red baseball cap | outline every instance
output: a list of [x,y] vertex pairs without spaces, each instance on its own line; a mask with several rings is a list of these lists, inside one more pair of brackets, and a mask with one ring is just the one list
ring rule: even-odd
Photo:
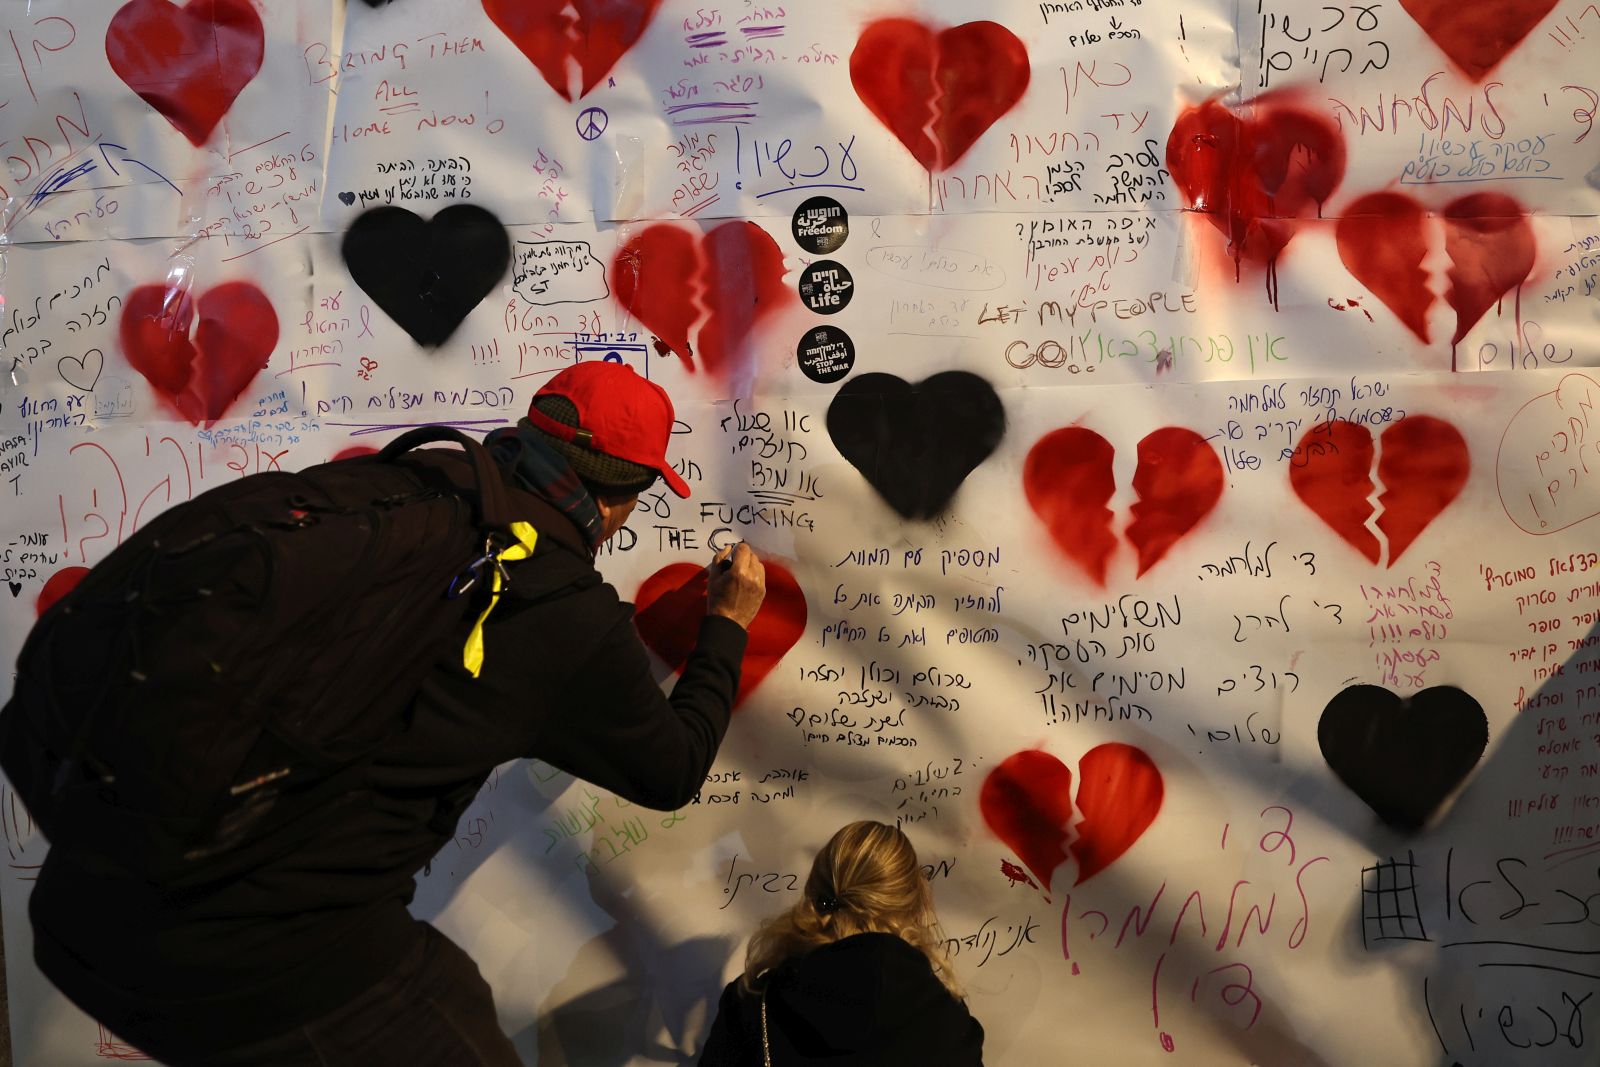
[[[629,365],[596,360],[579,362],[555,375],[536,394],[527,414],[530,423],[545,433],[579,448],[622,459],[656,471],[680,499],[690,497],[689,487],[667,461],[666,448],[676,417],[667,391],[637,374]],[[538,410],[537,399],[548,396],[563,396],[577,408],[578,426],[567,425]]]

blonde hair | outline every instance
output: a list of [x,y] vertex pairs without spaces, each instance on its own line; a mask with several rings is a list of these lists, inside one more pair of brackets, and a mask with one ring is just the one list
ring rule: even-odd
[[957,997],[963,996],[948,963],[928,881],[924,878],[915,851],[908,838],[896,827],[872,821],[856,821],[838,830],[815,858],[800,902],[762,924],[749,941],[741,984],[752,993],[763,987],[766,974],[784,961],[843,938],[866,932],[888,933],[899,937],[926,954],[937,978]]

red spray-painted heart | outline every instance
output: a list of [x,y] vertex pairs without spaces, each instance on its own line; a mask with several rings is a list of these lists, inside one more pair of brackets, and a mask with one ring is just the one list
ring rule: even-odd
[[106,57],[116,75],[196,146],[203,145],[243,89],[258,73],[263,60],[265,35],[260,16],[248,0],[191,0],[181,8],[165,0],[128,0],[111,19],[105,38]]
[[1223,492],[1224,468],[1214,449],[1197,432],[1181,427],[1163,427],[1146,436],[1138,445],[1138,463],[1132,484],[1140,498],[1131,507],[1133,518],[1125,533],[1137,552],[1139,577],[1163,558],[1171,546],[1194,529],[1215,506]]
[[[1452,424],[1431,416],[1413,414],[1390,426],[1382,435],[1376,474],[1385,491],[1378,496],[1376,526],[1388,542],[1388,564],[1391,568],[1436,516],[1458,496],[1470,473],[1470,455],[1464,438]],[[1381,545],[1367,524],[1375,510],[1371,501],[1374,442],[1367,427],[1341,419],[1318,423],[1301,438],[1291,459],[1290,480],[1294,493],[1338,535],[1374,564],[1380,561]]]
[[1410,196],[1390,191],[1367,195],[1348,205],[1335,230],[1339,256],[1349,272],[1396,314],[1404,325],[1426,344],[1429,340],[1427,318],[1434,296],[1422,264],[1430,252],[1425,231],[1426,214],[1422,206]]
[[1317,422],[1301,437],[1291,458],[1290,483],[1295,494],[1340,537],[1373,563],[1378,562],[1381,551],[1377,538],[1365,525],[1373,510],[1370,500],[1375,487],[1371,479],[1375,449],[1371,433],[1365,426],[1339,419]]
[[1162,775],[1146,752],[1122,743],[1106,743],[1087,751],[1079,762],[1080,783],[1076,800],[1076,837],[1067,843],[1074,806],[1071,798],[1072,772],[1056,757],[1040,750],[1025,750],[1006,758],[987,775],[980,792],[980,809],[989,828],[1020,857],[1047,891],[1055,868],[1070,854],[1076,858],[1079,870],[1074,885],[1081,884],[1114,862],[1138,840],[1160,810],[1164,792]]
[[936,31],[911,18],[886,18],[871,23],[863,31],[850,58],[850,77],[860,99],[930,173],[952,167],[992,125],[1022,98],[1032,74],[1025,45],[1011,31],[991,21],[977,21]]
[[57,571],[44,583],[36,600],[36,615],[41,616],[76,587],[89,574],[89,568],[84,566],[68,566]]
[[1118,545],[1112,529],[1113,512],[1106,506],[1116,490],[1113,469],[1114,447],[1098,433],[1083,427],[1070,426],[1051,431],[1034,444],[1026,457],[1023,474],[1025,498],[1058,546],[1098,584],[1104,585],[1108,564]]
[[[696,348],[705,371],[722,382],[743,378],[756,357],[750,341],[761,321],[797,299],[783,283],[783,253],[769,233],[749,221],[732,221],[716,226],[697,241],[694,231],[669,224],[654,224],[638,232],[618,251],[611,270],[617,299],[671,351],[675,352],[692,371]],[[689,336],[698,322],[698,331],[693,344]]]
[[1532,270],[1536,252],[1536,241],[1521,204],[1505,194],[1489,192],[1464,197],[1447,205],[1444,212],[1446,253],[1452,265],[1447,274],[1450,285],[1444,297],[1457,314],[1457,325],[1452,337],[1452,346],[1459,342],[1488,309],[1512,288],[1520,286]]
[[[1050,432],[1033,445],[1025,462],[1023,476],[1026,498],[1060,548],[1098,584],[1105,584],[1107,567],[1118,543],[1112,531],[1113,513],[1106,506],[1114,492],[1113,446],[1096,432],[1075,425]],[[1136,550],[1140,577],[1162,559],[1174,544],[1194,529],[1216,505],[1223,490],[1224,470],[1214,450],[1200,435],[1183,427],[1162,427],[1141,439],[1133,485],[1140,498],[1131,506],[1132,520],[1124,533]]]
[[581,97],[596,87],[646,30],[661,0],[483,0],[484,11],[503,33],[524,53],[554,90],[569,102],[574,98],[571,92],[569,62],[576,59],[580,69],[581,87],[577,95]]
[[[700,620],[705,613],[708,576],[706,569],[691,563],[675,563],[661,569],[646,579],[635,596],[635,625],[644,643],[675,671],[681,672],[694,647]],[[803,633],[807,614],[805,596],[791,572],[784,566],[768,559],[765,564],[767,595],[749,629],[749,639],[742,662],[739,688],[733,704],[736,709],[772,670]]]
[[[194,424],[216,422],[267,364],[278,337],[278,319],[268,299],[252,282],[237,281],[220,284],[193,300],[189,291],[158,285],[143,285],[130,292],[123,306],[119,329],[123,350],[129,362],[183,418]],[[198,309],[199,324],[191,341],[189,332]]]
[[[1477,193],[1451,201],[1442,214],[1446,253],[1451,262],[1445,299],[1458,317],[1451,344],[1458,344],[1485,313],[1509,291],[1521,285],[1534,267],[1536,240],[1521,203],[1502,193]],[[1424,344],[1429,341],[1427,315],[1435,297],[1421,264],[1429,253],[1428,217],[1422,205],[1406,194],[1383,192],[1362,197],[1348,206],[1335,231],[1340,257],[1352,275],[1378,297]]]
[[1271,92],[1251,101],[1244,117],[1214,99],[1183,110],[1168,137],[1166,155],[1169,172],[1189,203],[1228,238],[1228,250],[1238,269],[1245,262],[1268,268],[1269,296],[1276,302],[1275,263],[1295,232],[1298,219],[1316,216],[1340,183],[1345,171],[1346,148],[1335,122],[1324,116],[1295,106]]
[[1048,893],[1051,873],[1068,858],[1067,846],[1073,810],[1071,800],[1072,772],[1057,757],[1041,750],[1024,750],[1007,757],[986,776],[980,791],[980,810],[989,829],[1018,855]]
[[1390,426],[1382,435],[1377,477],[1386,490],[1377,498],[1380,511],[1376,524],[1388,541],[1388,562],[1391,567],[1435,517],[1457,497],[1467,481],[1472,466],[1466,440],[1452,424],[1433,416],[1410,416]]
[[1478,0],[1465,4],[1457,0],[1401,0],[1401,6],[1451,60],[1473,81],[1481,81],[1487,73],[1500,63],[1556,5],[1557,0]]

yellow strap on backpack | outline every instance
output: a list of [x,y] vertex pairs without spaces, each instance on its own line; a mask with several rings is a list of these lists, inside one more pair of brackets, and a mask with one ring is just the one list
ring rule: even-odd
[[513,562],[525,559],[532,555],[537,541],[538,532],[531,524],[519,522],[511,524],[510,531],[518,540],[494,555],[490,561],[492,572],[490,602],[477,619],[468,637],[463,653],[463,664],[474,678],[479,677],[484,659],[484,647],[483,628],[486,620],[497,604],[504,584],[502,562]]

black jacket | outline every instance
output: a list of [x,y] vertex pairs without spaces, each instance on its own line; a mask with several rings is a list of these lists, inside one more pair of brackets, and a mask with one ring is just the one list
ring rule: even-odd
[[[845,938],[783,963],[770,973],[765,993],[771,1063],[776,1067],[982,1067],[983,1028],[939,981],[924,953],[892,934],[868,933]],[[761,996],[744,992],[736,979],[725,988],[717,1016],[699,1061],[701,1067],[759,1067],[763,1062]]]
[[485,626],[485,662],[479,679],[461,669],[459,641],[425,680],[415,700],[411,725],[384,747],[371,770],[370,792],[355,795],[312,841],[242,879],[178,901],[149,886],[91,876],[49,852],[30,899],[37,962],[46,976],[89,1013],[116,1030],[116,1019],[169,1017],[202,1048],[212,1034],[221,1043],[239,1043],[284,1031],[338,1007],[390,970],[415,934],[405,907],[415,892],[414,875],[454,836],[456,821],[495,767],[517,757],[536,757],[645,807],[668,811],[689,802],[704,781],[728,724],[747,633],[730,619],[705,617],[693,652],[668,699],[652,677],[649,660],[632,624],[632,611],[600,577],[564,515],[547,505],[532,521],[542,531],[533,558],[513,568],[515,596],[502,599]]

